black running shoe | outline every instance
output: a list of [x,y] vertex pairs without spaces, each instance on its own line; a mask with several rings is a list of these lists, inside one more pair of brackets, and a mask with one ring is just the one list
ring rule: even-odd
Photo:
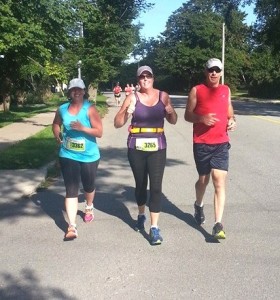
[[223,225],[221,223],[217,222],[214,226],[213,229],[212,234],[215,239],[225,239],[226,237],[225,232],[223,228]]
[[195,208],[194,218],[197,224],[200,225],[205,223],[205,216],[203,211],[203,207],[198,206],[195,202],[194,204],[194,210]]
[[144,215],[138,215],[137,221],[135,226],[135,230],[138,231],[142,231],[146,228],[144,228],[144,224],[146,220],[146,216]]

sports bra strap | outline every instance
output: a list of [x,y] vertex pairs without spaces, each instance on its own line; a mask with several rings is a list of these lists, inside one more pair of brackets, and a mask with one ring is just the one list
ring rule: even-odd
[[[136,100],[136,101],[140,101],[140,99],[138,95],[138,92],[135,92]],[[159,94],[159,101],[162,101],[161,96],[162,96],[162,92],[160,89]]]

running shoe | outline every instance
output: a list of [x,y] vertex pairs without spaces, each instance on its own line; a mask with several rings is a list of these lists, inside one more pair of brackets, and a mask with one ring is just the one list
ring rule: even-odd
[[138,215],[137,221],[135,226],[135,230],[139,232],[139,231],[143,231],[145,228],[144,229],[144,224],[146,220],[146,216],[144,215]]
[[221,223],[217,222],[214,226],[213,229],[212,234],[215,239],[225,239],[226,237],[225,232],[223,228],[223,225]]
[[163,239],[160,234],[160,230],[159,228],[151,227],[149,235],[150,237],[150,244],[153,245],[160,245],[162,243]]
[[85,209],[84,220],[85,223],[89,223],[93,221],[94,218],[93,207],[89,208],[87,208]]
[[64,240],[72,240],[78,237],[78,235],[76,227],[72,225],[71,224],[68,228],[66,233],[65,236]]
[[197,224],[200,225],[205,223],[205,216],[203,210],[203,205],[202,207],[198,206],[195,202],[194,205],[194,210],[195,208],[194,218]]

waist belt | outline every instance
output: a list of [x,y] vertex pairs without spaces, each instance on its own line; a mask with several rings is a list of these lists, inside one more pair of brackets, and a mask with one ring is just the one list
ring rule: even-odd
[[160,133],[164,132],[164,129],[162,128],[141,128],[135,127],[137,128],[130,128],[130,133]]

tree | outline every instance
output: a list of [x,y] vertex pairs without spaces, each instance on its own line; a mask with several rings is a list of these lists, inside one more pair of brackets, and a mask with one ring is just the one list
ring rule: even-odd
[[218,1],[194,0],[186,3],[169,17],[163,37],[153,51],[149,53],[146,59],[151,55],[156,57],[154,60],[155,64],[160,68],[162,72],[174,76],[177,82],[181,82],[181,89],[185,86],[190,87],[198,82],[202,80],[202,71],[205,61],[210,57],[216,57],[221,58],[222,42],[222,24],[226,23],[226,57],[225,76],[234,89],[244,78],[244,68],[248,59],[248,52],[249,46],[248,42],[249,30],[248,26],[244,22],[245,14],[240,11],[236,5],[240,5],[240,1]]
[[73,10],[76,14],[76,18],[82,26],[83,35],[73,36],[71,46],[65,51],[64,62],[68,61],[68,66],[74,65],[80,58],[83,63],[83,77],[88,84],[92,83],[96,85],[100,82],[105,82],[115,77],[118,73],[122,63],[128,56],[138,38],[139,32],[138,26],[131,23],[139,14],[142,9],[147,9],[152,5],[143,0],[131,1],[133,0],[121,0],[115,1],[103,0],[95,1],[77,0],[72,2]]
[[255,12],[257,16],[257,20],[255,28],[259,34],[257,35],[259,43],[264,43],[272,47],[272,49],[276,54],[280,49],[280,2],[277,0],[256,0],[255,7]]
[[[94,83],[107,80],[115,75],[122,62],[131,51],[138,34],[138,27],[132,24],[133,19],[137,17],[141,10],[150,8],[150,4],[145,0],[45,0],[21,0],[17,1],[9,0],[0,0],[0,14],[1,18],[0,25],[1,34],[0,41],[0,54],[5,56],[1,59],[0,84],[1,98],[10,99],[13,91],[36,91],[48,88],[51,82],[59,78],[72,77],[76,71],[76,62],[82,58],[83,64],[83,74],[88,83]],[[56,66],[55,70],[63,73],[54,77],[54,69],[50,72],[50,66]],[[64,66],[58,69],[59,64]]]
[[29,90],[36,90],[42,81],[46,73],[45,64],[61,53],[63,46],[67,45],[67,33],[66,28],[68,12],[66,2],[62,0],[42,0],[34,1],[26,0],[18,1],[1,1],[0,3],[0,14],[1,18],[0,25],[1,34],[0,41],[0,53],[5,57],[1,60],[0,83],[1,81],[0,89],[2,98],[10,99],[14,90],[19,94]]

